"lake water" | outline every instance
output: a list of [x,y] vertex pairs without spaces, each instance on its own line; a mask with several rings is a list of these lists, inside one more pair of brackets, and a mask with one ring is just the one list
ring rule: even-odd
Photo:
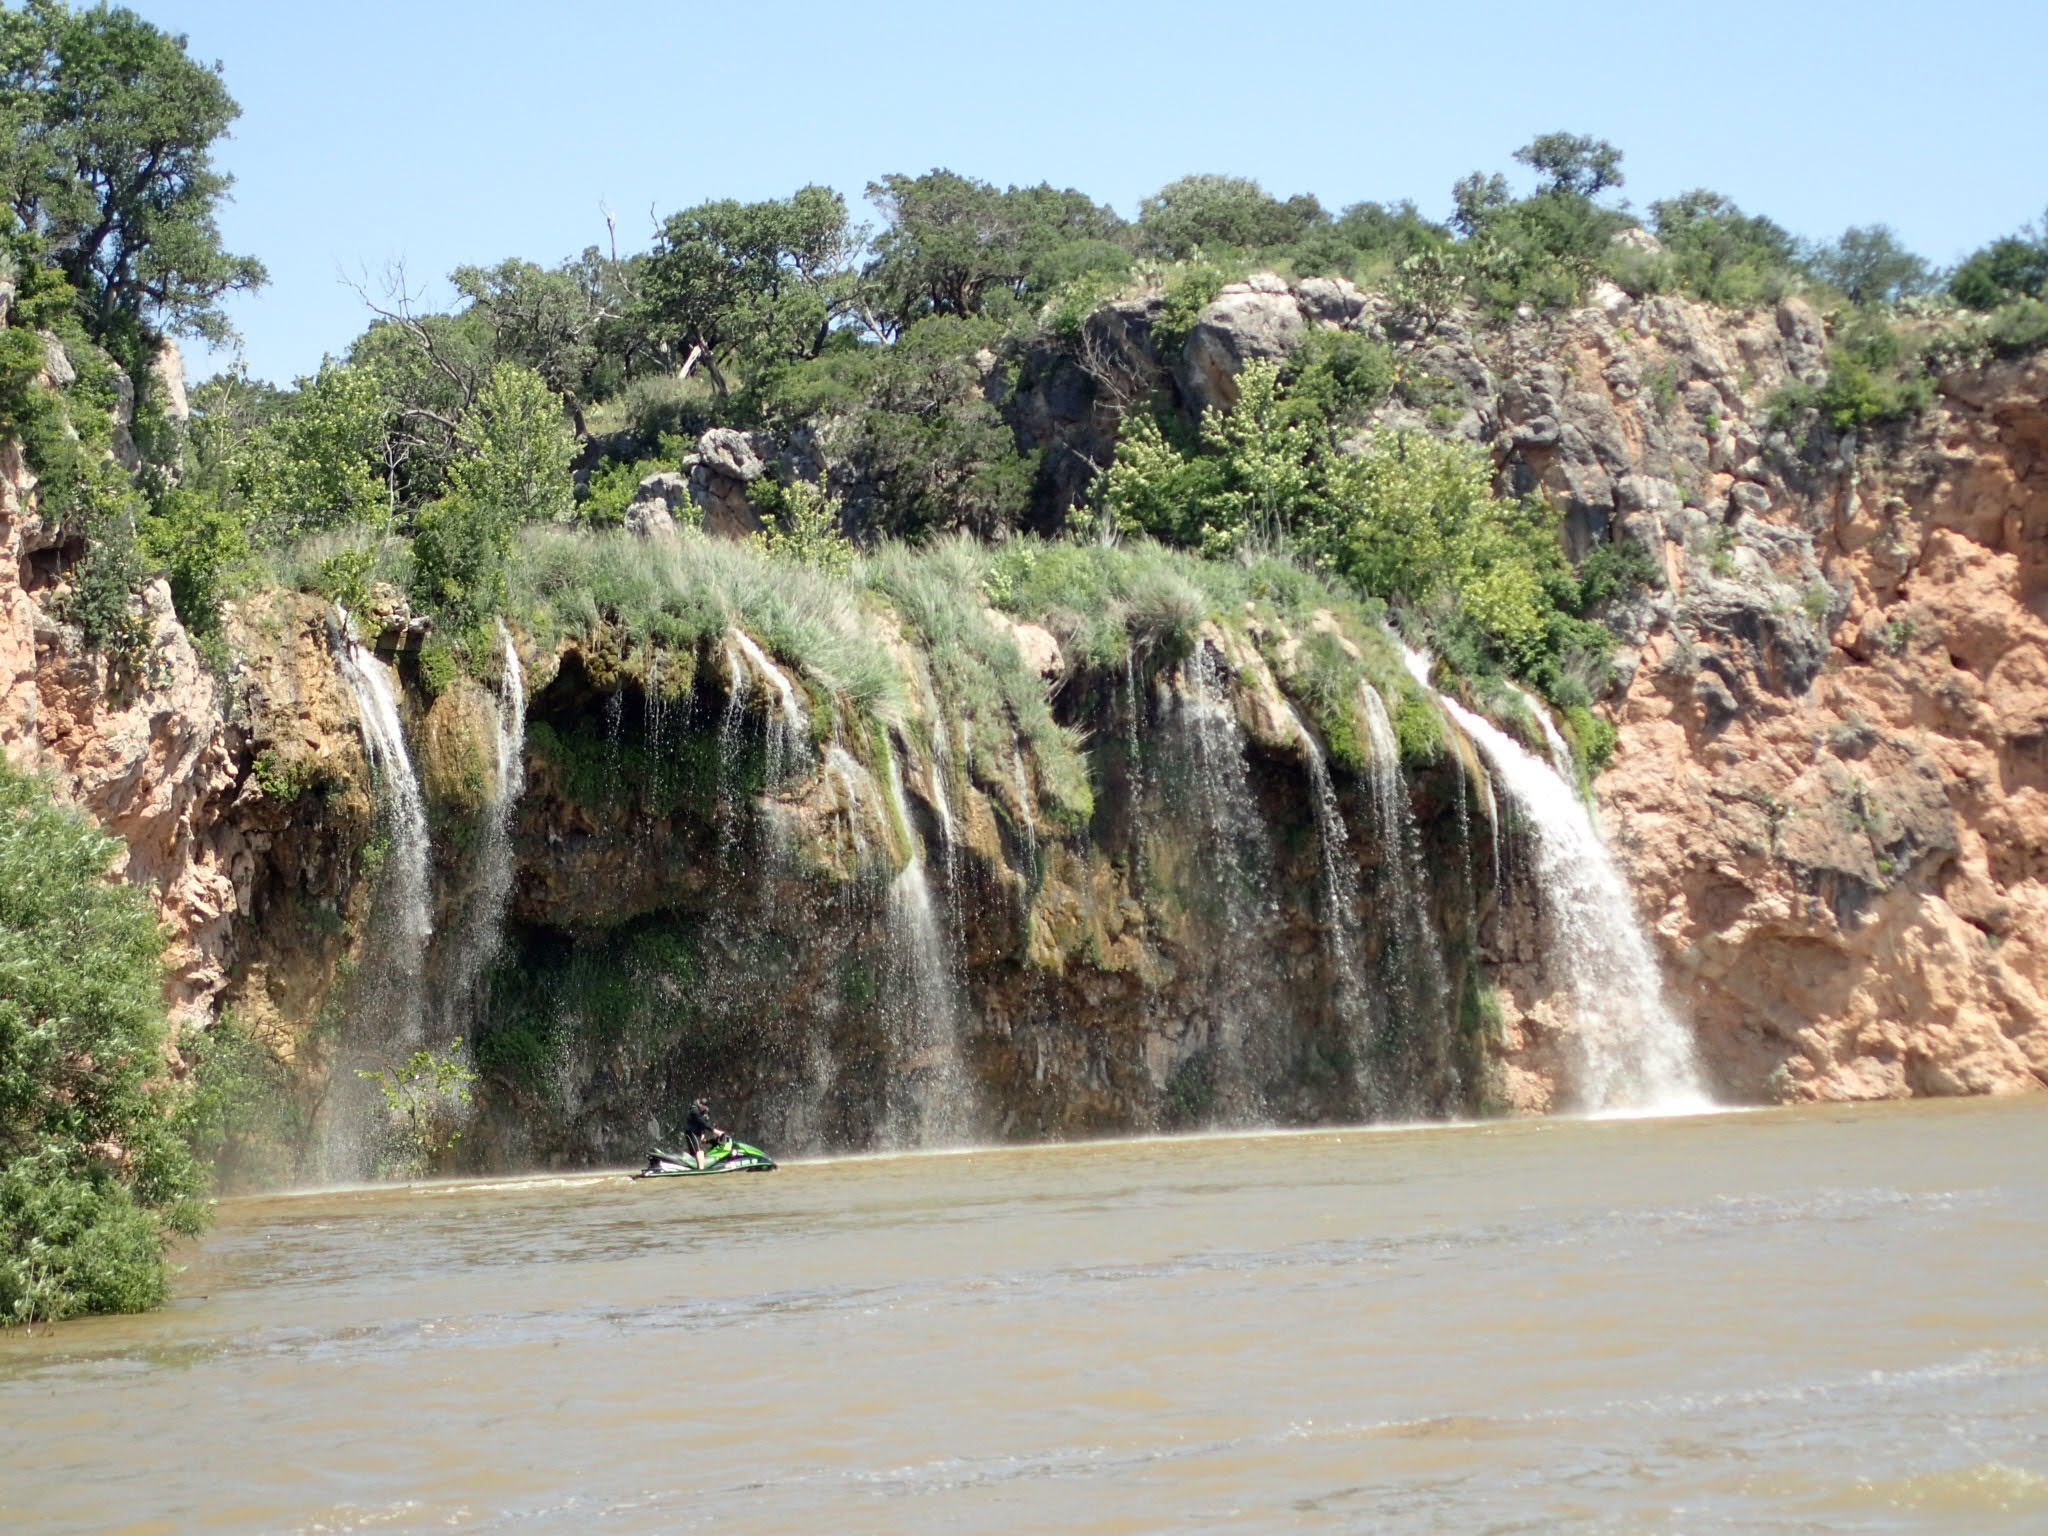
[[795,1164],[769,1175],[632,1183],[619,1176],[510,1180],[227,1201],[163,1312],[0,1337],[0,1527],[10,1532],[936,1532],[991,1531],[1750,1532],[2048,1532],[2048,1100],[1843,1107],[1635,1121],[1562,1121],[1085,1145]]

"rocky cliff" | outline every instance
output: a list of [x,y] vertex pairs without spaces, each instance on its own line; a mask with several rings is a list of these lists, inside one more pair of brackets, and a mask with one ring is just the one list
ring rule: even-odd
[[[128,876],[151,887],[171,937],[172,1003],[192,1026],[230,1007],[321,1095],[358,1048],[465,1033],[485,1077],[473,1158],[498,1164],[630,1154],[692,1085],[718,1081],[732,1110],[793,1147],[963,1134],[1037,1136],[1263,1119],[1555,1108],[1573,1103],[1570,971],[1530,874],[1529,837],[1463,733],[1399,764],[1363,748],[1367,691],[1394,710],[1410,689],[1380,637],[1338,618],[1247,609],[1131,642],[1119,667],[991,612],[1002,654],[1083,748],[1071,771],[1001,721],[974,723],[899,614],[862,618],[895,659],[901,703],[865,715],[739,630],[679,646],[607,625],[545,644],[522,635],[525,789],[509,812],[503,948],[490,873],[493,679],[451,686],[421,668],[417,628],[395,604],[363,620],[394,674],[429,813],[432,938],[412,974],[462,978],[370,1042],[352,1037],[388,957],[394,835],[326,605],[287,593],[245,601],[231,617],[228,675],[210,675],[152,586],[147,664],[115,668],[54,617],[75,550],[40,518],[20,460],[0,463],[0,740],[129,842]],[[1621,732],[1598,806],[1717,1094],[1735,1100],[2017,1091],[2048,1083],[2048,594],[2048,366],[2038,361],[1957,372],[1926,418],[1867,437],[1771,424],[1772,393],[1824,369],[1824,323],[1797,300],[1746,315],[1601,287],[1583,309],[1482,331],[1446,321],[1421,330],[1346,283],[1259,278],[1225,289],[1163,357],[1154,300],[1105,308],[1074,345],[1030,358],[1005,406],[1021,438],[1047,447],[1042,516],[1058,519],[1111,449],[1119,412],[1161,387],[1193,411],[1229,400],[1236,369],[1328,324],[1373,332],[1394,347],[1403,385],[1382,419],[1467,438],[1493,454],[1502,488],[1556,499],[1577,552],[1622,539],[1644,547],[1663,579],[1612,616],[1630,638],[1603,708]],[[1302,691],[1295,661],[1311,643],[1346,652],[1368,686],[1336,709]]]

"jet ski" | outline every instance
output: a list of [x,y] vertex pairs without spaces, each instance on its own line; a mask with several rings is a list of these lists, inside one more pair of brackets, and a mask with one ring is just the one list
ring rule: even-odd
[[707,1146],[704,1153],[704,1166],[700,1168],[687,1152],[673,1152],[656,1149],[650,1153],[646,1167],[631,1177],[636,1179],[684,1176],[707,1176],[717,1174],[773,1171],[778,1164],[760,1148],[737,1142],[728,1136]]

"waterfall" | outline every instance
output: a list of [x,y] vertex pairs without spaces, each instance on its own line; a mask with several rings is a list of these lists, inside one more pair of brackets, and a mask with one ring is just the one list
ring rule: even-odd
[[1038,862],[1038,831],[1035,818],[1033,794],[1021,750],[1013,743],[1012,754],[1013,782],[1021,816],[1027,859],[1035,878]]
[[809,760],[807,719],[793,683],[750,636],[737,628],[731,633],[740,657],[776,699],[777,711],[763,715],[766,755],[763,783],[772,788],[789,772],[799,771]]
[[1575,776],[1574,760],[1570,749],[1558,730],[1547,706],[1527,690],[1515,683],[1509,686],[1521,699],[1535,719],[1544,738],[1550,765],[1569,779]]
[[839,743],[833,742],[825,752],[825,770],[839,783],[844,799],[847,822],[853,851],[857,859],[865,858],[868,847],[865,830],[865,814],[860,787],[861,781],[868,778],[866,771]]
[[407,749],[399,714],[395,681],[389,668],[361,643],[350,615],[336,606],[337,663],[354,696],[388,850],[380,882],[376,930],[363,973],[368,1011],[391,1044],[409,1046],[421,1043],[421,981],[425,949],[432,930],[428,827],[421,790]]
[[1321,747],[1291,702],[1287,707],[1301,744],[1311,783],[1311,800],[1317,828],[1321,867],[1322,902],[1338,1012],[1355,1059],[1362,1064],[1369,1051],[1372,1029],[1368,998],[1362,986],[1359,957],[1364,944],[1358,873],[1340,803]]
[[442,1025],[453,1035],[468,1032],[464,1009],[474,998],[478,980],[496,957],[503,939],[503,923],[515,872],[516,854],[512,837],[513,810],[525,784],[524,756],[526,701],[522,663],[510,633],[500,621],[501,667],[494,720],[495,762],[490,791],[481,816],[472,883],[451,942],[440,988]]
[[[1700,1108],[1708,1103],[1689,1030],[1667,1006],[1656,961],[1621,874],[1583,802],[1566,779],[1495,726],[1446,696],[1440,703],[1491,762],[1500,784],[1532,829],[1537,880],[1552,931],[1549,950],[1564,973],[1577,1014],[1571,1038],[1580,1106],[1592,1113]],[[1409,669],[1427,683],[1428,662],[1410,651]]]
[[1375,908],[1385,913],[1387,936],[1381,959],[1389,1012],[1384,1038],[1374,1053],[1377,1065],[1395,1067],[1390,1073],[1367,1070],[1366,1095],[1377,1113],[1387,1115],[1420,1109],[1412,1094],[1400,1091],[1418,1082],[1418,1046],[1425,1038],[1440,1037],[1448,1020],[1450,989],[1440,936],[1431,916],[1419,828],[1401,766],[1398,740],[1381,695],[1368,683],[1361,688],[1370,754],[1369,774],[1381,850]]
[[1199,645],[1182,667],[1178,711],[1181,736],[1192,759],[1194,804],[1204,833],[1202,875],[1216,898],[1223,939],[1216,952],[1215,1033],[1217,1095],[1226,1118],[1250,1119],[1257,1111],[1247,1048],[1253,1040],[1278,1037],[1285,994],[1270,930],[1273,913],[1264,822],[1252,791],[1243,733],[1227,697],[1216,659],[1207,645]]
[[891,810],[908,850],[908,859],[892,879],[888,895],[892,993],[886,1009],[892,1021],[885,1135],[893,1145],[930,1145],[962,1142],[971,1127],[968,1080],[960,1059],[960,1038],[965,1010],[955,964],[937,915],[926,871],[921,838],[908,810],[898,758],[891,754],[888,783]]

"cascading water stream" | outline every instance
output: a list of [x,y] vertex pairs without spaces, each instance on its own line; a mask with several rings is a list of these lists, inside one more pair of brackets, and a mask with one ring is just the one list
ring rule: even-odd
[[[1421,835],[1401,765],[1399,743],[1381,695],[1368,683],[1361,690],[1370,754],[1369,772],[1375,819],[1382,846],[1375,907],[1385,913],[1388,932],[1381,963],[1389,1016],[1382,1039],[1365,1068],[1364,1092],[1379,1115],[1412,1112],[1420,1107],[1403,1090],[1415,1084],[1420,1040],[1441,1035],[1448,1021],[1450,988],[1441,939],[1430,914],[1429,887],[1422,856]],[[1374,1066],[1396,1068],[1385,1072],[1370,1070]]]
[[1012,754],[1013,783],[1021,817],[1027,861],[1034,877],[1038,866],[1038,830],[1035,817],[1033,793],[1021,750],[1013,745]]
[[[1552,932],[1550,952],[1564,974],[1577,1014],[1571,1038],[1579,1106],[1588,1112],[1681,1111],[1709,1105],[1691,1034],[1665,1001],[1657,965],[1623,878],[1586,808],[1565,778],[1502,731],[1449,697],[1439,695],[1440,704],[1478,746],[1532,831],[1536,877]],[[1428,659],[1407,650],[1409,670],[1428,688]]]
[[356,701],[360,728],[375,787],[381,826],[388,845],[381,881],[376,924],[363,976],[366,987],[358,1010],[370,1015],[389,1046],[410,1047],[421,1043],[423,959],[432,929],[428,826],[420,787],[405,741],[391,670],[361,643],[351,617],[337,605],[335,612],[337,664]]
[[1311,783],[1311,801],[1317,828],[1322,875],[1322,903],[1338,1013],[1356,1059],[1362,1061],[1369,1051],[1373,1027],[1367,991],[1358,961],[1364,946],[1358,872],[1342,810],[1321,746],[1291,702],[1287,707],[1303,751]]
[[1569,779],[1575,775],[1574,761],[1569,747],[1558,730],[1548,708],[1527,690],[1516,684],[1509,685],[1522,700],[1535,720],[1543,736],[1550,765]]
[[809,762],[807,718],[792,681],[747,633],[736,629],[731,633],[735,645],[754,675],[760,678],[776,699],[777,710],[764,716],[765,765],[764,784],[772,789],[787,773],[799,771]]
[[1278,1038],[1281,985],[1271,931],[1272,897],[1263,820],[1252,790],[1243,734],[1208,646],[1200,644],[1182,667],[1177,714],[1192,760],[1194,796],[1210,858],[1204,872],[1217,901],[1224,939],[1217,954],[1216,1033],[1218,1099],[1226,1117],[1245,1121],[1258,1113],[1247,1050],[1252,1039]]
[[890,808],[908,850],[908,859],[892,879],[887,899],[894,987],[887,1012],[891,1020],[886,1136],[893,1145],[931,1146],[964,1142],[971,1127],[968,1080],[961,1061],[960,1040],[966,1008],[953,956],[938,918],[927,874],[921,838],[909,811],[898,760],[891,754],[888,783]]
[[510,633],[500,622],[501,670],[494,717],[495,761],[490,791],[481,813],[473,881],[447,953],[438,1012],[443,1028],[458,1037],[468,1031],[465,1013],[476,996],[477,983],[498,954],[516,865],[512,828],[514,810],[525,783],[524,761],[526,698],[522,663]]
[[865,827],[865,810],[861,786],[863,782],[872,782],[865,769],[838,743],[834,742],[827,747],[825,755],[825,770],[839,784],[844,803],[848,828],[855,856],[864,859],[868,846]]

